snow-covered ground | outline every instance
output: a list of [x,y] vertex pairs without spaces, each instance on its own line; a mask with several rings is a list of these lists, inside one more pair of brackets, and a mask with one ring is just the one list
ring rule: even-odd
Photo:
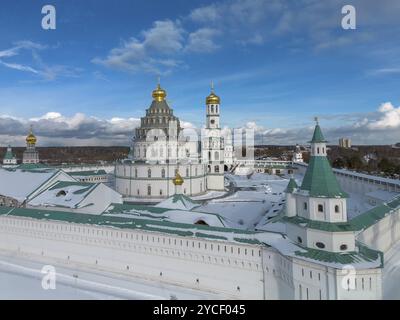
[[102,271],[88,270],[83,268],[59,266],[55,265],[56,271],[56,290],[44,290],[41,285],[44,274],[40,273],[42,268],[47,262],[38,262],[28,257],[23,258],[0,253],[0,300],[5,299],[24,299],[47,300],[72,299],[76,300],[87,299],[120,299],[143,300],[158,299],[162,300],[179,299],[195,299],[199,300],[212,299],[220,299],[217,294],[200,292],[176,286],[162,284],[142,279],[124,276],[119,274],[109,273]]
[[237,191],[228,196],[208,201],[200,207],[195,209],[197,211],[216,213],[223,217],[227,223],[229,227],[251,230],[267,215],[274,216],[280,212],[283,206],[284,191],[289,181],[276,176],[259,173],[249,176],[227,175],[227,179],[233,182]]

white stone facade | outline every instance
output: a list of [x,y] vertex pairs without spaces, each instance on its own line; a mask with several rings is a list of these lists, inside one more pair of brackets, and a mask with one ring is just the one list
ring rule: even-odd
[[181,236],[141,230],[121,230],[104,226],[94,226],[56,221],[50,221],[8,216],[0,216],[0,249],[16,254],[28,255],[37,259],[64,264],[73,264],[75,268],[86,267],[92,270],[105,270],[147,279],[163,283],[177,285],[205,292],[218,293],[222,299],[338,299],[381,299],[381,269],[357,269],[355,289],[347,290],[343,288],[342,281],[344,276],[340,269],[301,259],[285,256],[272,247]]

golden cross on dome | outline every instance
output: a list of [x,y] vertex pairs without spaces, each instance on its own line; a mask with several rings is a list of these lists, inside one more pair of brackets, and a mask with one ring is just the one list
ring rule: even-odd
[[214,83],[215,82],[211,81],[211,92],[214,92]]
[[157,79],[157,83],[159,88],[160,86],[160,78],[162,77],[158,76]]

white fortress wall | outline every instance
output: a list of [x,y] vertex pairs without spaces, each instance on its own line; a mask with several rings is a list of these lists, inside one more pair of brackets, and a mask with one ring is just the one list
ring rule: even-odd
[[220,293],[225,299],[263,299],[264,295],[262,266],[261,259],[261,246],[185,237],[160,233],[137,230],[122,230],[109,227],[84,225],[7,216],[1,216],[0,221],[0,249],[21,254],[36,256],[61,263],[74,264],[101,270],[106,270],[182,286],[189,288]]
[[362,231],[357,237],[359,241],[377,250],[381,251],[385,253],[392,247],[400,240],[400,209],[395,209],[393,213],[388,214],[371,226]]

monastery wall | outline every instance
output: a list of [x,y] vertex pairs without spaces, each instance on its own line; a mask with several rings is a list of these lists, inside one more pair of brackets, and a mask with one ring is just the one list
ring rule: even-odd
[[263,299],[264,295],[263,275],[261,257],[263,248],[258,245],[250,245],[236,243],[184,237],[160,233],[137,230],[121,230],[108,227],[83,225],[6,216],[1,216],[0,221],[0,249],[16,253],[36,256],[60,263],[75,266],[80,265],[94,269],[111,271],[184,287],[209,292],[219,293],[223,299]]
[[359,241],[375,249],[383,252],[387,252],[396,242],[400,240],[400,209],[396,209],[394,213],[389,214],[368,228],[362,231],[357,237]]
[[138,277],[162,283],[218,294],[223,299],[332,299],[357,297],[358,298],[379,298],[379,285],[380,269],[368,270],[357,270],[357,274],[359,286],[356,291],[345,292],[340,288],[341,271],[309,261],[285,256],[270,247],[218,240],[203,239],[134,229],[117,229],[112,227],[84,225],[65,222],[38,220],[12,216],[0,216],[0,249],[17,254],[24,255],[75,268],[83,267],[101,271],[115,272],[127,276]]

